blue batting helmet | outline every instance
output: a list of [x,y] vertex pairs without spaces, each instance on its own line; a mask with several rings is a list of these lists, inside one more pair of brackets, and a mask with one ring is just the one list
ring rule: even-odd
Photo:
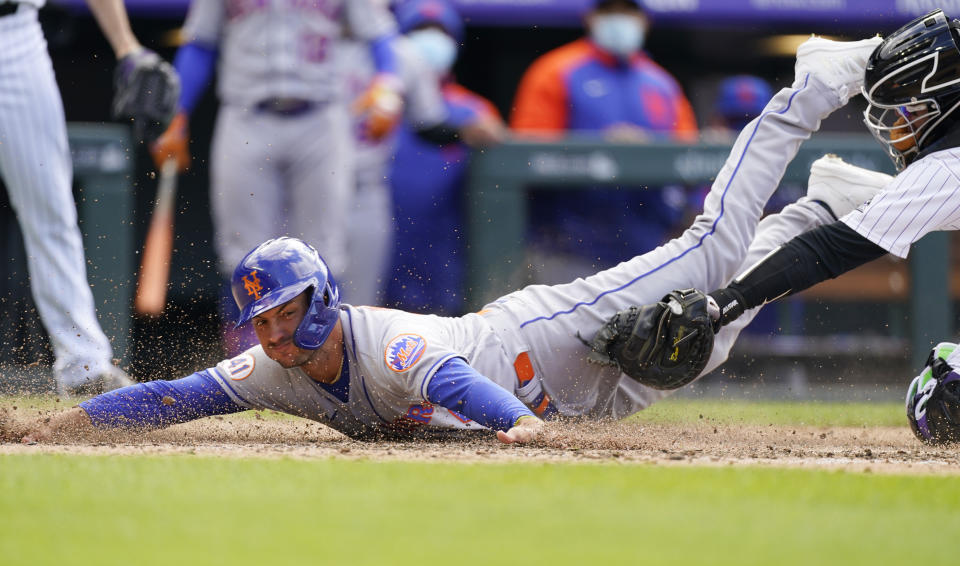
[[463,40],[464,26],[462,19],[458,12],[446,0],[412,0],[403,3],[397,10],[396,18],[401,33],[405,33],[427,24],[438,24],[459,43]]
[[317,349],[324,343],[338,320],[340,300],[338,287],[329,269],[315,248],[296,238],[282,237],[264,242],[246,255],[235,269],[232,279],[232,294],[241,312],[236,326],[244,324],[259,314],[288,302],[309,289],[311,293],[308,310],[294,335],[294,342],[298,347],[306,349]]

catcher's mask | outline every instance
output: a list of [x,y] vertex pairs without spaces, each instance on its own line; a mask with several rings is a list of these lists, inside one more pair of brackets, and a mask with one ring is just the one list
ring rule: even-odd
[[863,94],[868,104],[864,114],[864,120],[869,130],[887,150],[898,169],[902,170],[933,144],[953,131],[957,119],[955,112],[960,104],[960,21],[950,19],[939,9],[907,24],[887,37],[870,56],[865,72]]
[[337,285],[325,262],[313,247],[296,238],[283,237],[266,241],[250,252],[243,258],[235,270],[232,279],[232,294],[241,312],[236,326],[241,326],[261,313],[284,304],[306,291],[311,293],[307,312],[294,334],[293,341],[299,348],[317,350],[326,340],[339,318],[340,295]]

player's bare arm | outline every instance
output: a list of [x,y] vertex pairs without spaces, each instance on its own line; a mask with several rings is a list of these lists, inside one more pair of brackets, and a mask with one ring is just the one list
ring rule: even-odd
[[111,45],[118,60],[138,50],[141,46],[132,31],[124,4],[121,0],[86,0],[99,26]]

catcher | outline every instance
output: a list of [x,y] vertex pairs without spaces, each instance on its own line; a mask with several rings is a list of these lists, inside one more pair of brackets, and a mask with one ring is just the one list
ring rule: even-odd
[[[815,37],[799,48],[795,85],[780,91],[739,136],[706,201],[704,211],[681,237],[613,268],[564,285],[527,287],[497,300],[479,312],[452,319],[341,304],[338,287],[316,249],[292,237],[269,240],[246,255],[233,272],[232,291],[241,313],[237,325],[251,324],[261,344],[216,366],[177,380],[143,383],[101,395],[40,423],[5,423],[5,438],[39,441],[100,429],[160,427],[197,418],[252,409],[271,409],[319,421],[352,437],[407,435],[438,429],[494,430],[502,443],[534,441],[549,419],[567,417],[620,418],[634,413],[722,362],[748,315],[713,336],[704,296],[694,291],[668,292],[677,288],[718,285],[798,233],[834,220],[869,198],[887,180],[827,156],[813,166],[808,196],[759,222],[763,208],[802,141],[819,127],[820,121],[858,92],[866,58],[876,42],[834,43]],[[663,347],[645,348],[649,336],[663,337]],[[678,362],[698,358],[690,369]],[[635,307],[664,297],[654,306]]]

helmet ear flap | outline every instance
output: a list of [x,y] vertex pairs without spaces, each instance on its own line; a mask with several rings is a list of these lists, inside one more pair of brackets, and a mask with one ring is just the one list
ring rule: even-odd
[[294,336],[294,342],[298,347],[311,350],[320,348],[325,342],[339,319],[340,301],[336,284],[328,274],[326,282],[317,280],[312,287],[307,311]]

